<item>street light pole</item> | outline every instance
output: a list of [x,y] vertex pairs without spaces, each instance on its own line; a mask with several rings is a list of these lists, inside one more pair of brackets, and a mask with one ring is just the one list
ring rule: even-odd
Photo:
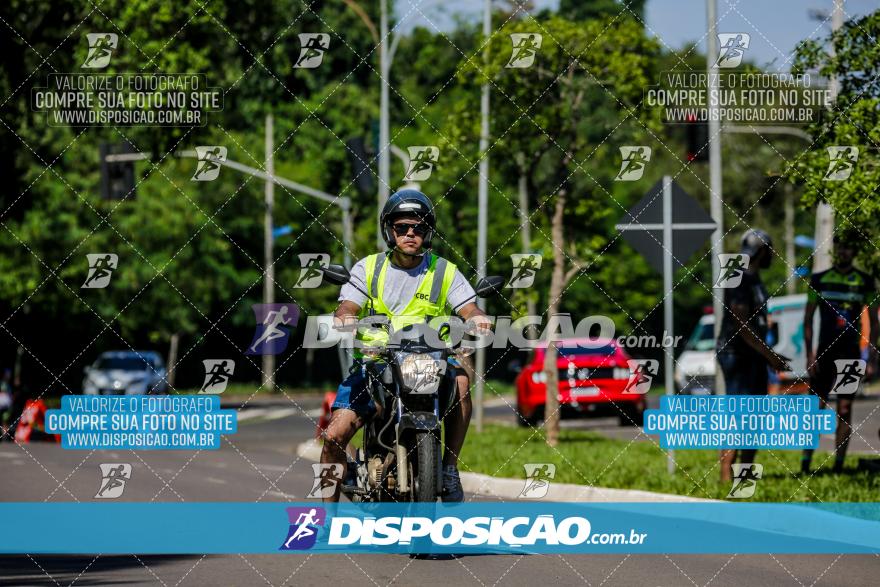
[[[477,275],[480,279],[486,276],[487,268],[488,181],[489,165],[488,149],[489,145],[489,86],[488,80],[483,83],[481,93],[481,126],[479,146],[481,157],[479,164],[478,209]],[[475,422],[477,431],[482,432],[485,365],[486,358],[485,349],[481,347],[476,351],[475,380]],[[484,68],[488,63],[488,44],[491,31],[491,0],[484,0],[483,27],[483,33],[485,41],[483,56]],[[485,309],[485,300],[478,298],[478,304],[481,309]]]
[[[274,275],[273,226],[274,182],[268,178],[265,183],[264,249],[263,304],[274,304]],[[272,113],[266,115],[265,128],[265,166],[266,172],[270,177],[274,176],[273,121]],[[274,378],[275,363],[274,355],[266,353],[262,357],[262,387],[270,392],[274,392],[275,387]]]
[[[720,122],[718,118],[718,83],[717,70],[715,66],[718,54],[717,15],[717,0],[707,0],[707,22],[708,26],[707,43],[707,74],[709,90],[708,112],[710,185],[710,214],[716,226],[711,238],[712,266],[712,274],[713,284],[718,282],[720,275],[720,255],[723,251],[723,219],[721,141]],[[715,293],[713,297],[714,331],[715,340],[719,338],[723,311],[723,297]],[[715,375],[715,389],[718,394],[724,389],[723,375],[716,364]]]
[[[819,202],[816,209],[815,230],[815,246],[813,272],[823,271],[831,267],[831,247],[834,228],[834,210],[827,202]],[[832,34],[842,26],[843,18],[843,6],[844,0],[834,0],[831,21]],[[833,74],[829,80],[828,90],[829,106],[833,109],[839,89],[839,81]],[[829,49],[830,56],[834,57],[835,53],[833,40]]]
[[[389,82],[388,77],[390,70],[388,47],[388,13],[387,0],[380,0],[381,7],[379,52],[380,62],[380,109],[378,157],[379,176],[377,217],[389,196],[390,191],[389,152],[390,135],[389,126]],[[381,226],[379,226],[377,232],[377,246],[381,251],[385,246]]]

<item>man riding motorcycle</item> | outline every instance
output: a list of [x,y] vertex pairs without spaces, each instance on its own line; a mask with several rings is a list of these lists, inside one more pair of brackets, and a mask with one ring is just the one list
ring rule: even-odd
[[[335,326],[345,326],[367,315],[369,298],[375,312],[389,317],[393,325],[401,320],[410,321],[446,315],[447,308],[457,308],[457,315],[482,330],[490,329],[490,321],[473,300],[475,296],[474,290],[454,264],[430,252],[436,221],[432,203],[422,192],[414,189],[405,189],[397,192],[388,199],[380,215],[380,226],[389,251],[372,255],[358,261],[351,270],[351,283],[342,286],[334,319]],[[322,464],[341,464],[344,479],[347,466],[346,447],[354,435],[377,411],[367,388],[368,381],[362,373],[359,353],[355,352],[355,365],[349,375],[339,386],[330,421],[323,434]],[[443,502],[463,501],[463,492],[457,465],[472,412],[468,375],[455,359],[450,359],[449,368],[453,370],[458,397],[451,398],[443,416],[445,435],[445,449],[443,457]],[[360,341],[375,341],[376,335],[357,331]],[[328,501],[339,501],[339,484]]]

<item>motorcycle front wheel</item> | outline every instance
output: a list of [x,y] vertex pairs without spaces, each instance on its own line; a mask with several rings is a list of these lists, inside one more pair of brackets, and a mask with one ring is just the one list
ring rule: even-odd
[[435,502],[439,493],[438,482],[438,463],[440,456],[440,442],[438,437],[430,432],[420,432],[415,437],[415,450],[416,460],[415,483],[413,489],[414,502]]

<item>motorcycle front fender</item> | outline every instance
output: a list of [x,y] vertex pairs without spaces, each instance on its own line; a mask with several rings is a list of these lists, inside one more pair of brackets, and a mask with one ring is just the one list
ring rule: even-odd
[[434,413],[425,411],[419,411],[417,412],[407,412],[401,416],[398,426],[398,432],[399,436],[405,430],[434,431],[439,432],[441,423],[438,417]]

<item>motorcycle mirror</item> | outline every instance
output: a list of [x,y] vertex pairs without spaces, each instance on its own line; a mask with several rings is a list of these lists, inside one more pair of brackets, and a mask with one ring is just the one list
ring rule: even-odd
[[477,296],[483,298],[493,297],[499,295],[505,284],[506,280],[504,276],[487,276],[479,280],[476,285],[475,290]]
[[349,271],[344,266],[336,264],[330,264],[322,270],[325,278],[327,281],[335,285],[343,285],[349,282],[351,277]]

